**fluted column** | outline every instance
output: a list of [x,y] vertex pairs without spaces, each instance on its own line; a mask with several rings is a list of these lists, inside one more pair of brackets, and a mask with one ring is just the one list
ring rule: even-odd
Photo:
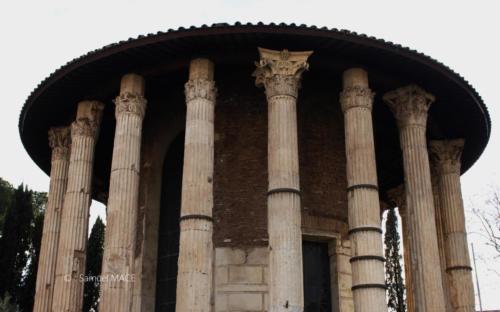
[[101,275],[104,279],[101,284],[100,311],[104,312],[111,311],[131,311],[133,285],[135,280],[134,271],[134,258],[137,216],[138,209],[141,143],[142,133],[142,124],[146,107],[146,101],[144,97],[144,80],[141,76],[134,74],[129,74],[122,77],[120,94],[115,101],[115,109],[116,125],[108,200],[103,262]]
[[405,281],[406,307],[408,312],[415,312],[414,295],[412,278],[411,274],[412,270],[411,268],[412,264],[411,250],[409,244],[409,233],[410,233],[408,221],[408,217],[406,205],[406,196],[404,188],[404,185],[401,185],[387,192],[388,197],[395,203],[398,208],[402,223],[403,252]]
[[415,300],[415,308],[419,311],[433,312],[445,310],[444,297],[441,275],[435,218],[435,212],[431,182],[429,161],[426,138],[427,111],[434,100],[433,96],[415,85],[411,85],[385,94],[383,98],[393,112],[398,124],[404,165],[406,198],[408,212],[409,242],[413,260],[411,265]]
[[435,217],[437,236],[440,264],[441,274],[446,312],[453,312],[450,302],[449,297],[449,292],[448,281],[446,273],[446,261],[445,244],[444,231],[442,217],[442,210],[441,205],[439,185],[439,175],[436,162],[430,157],[431,179],[433,193],[433,197],[435,209]]
[[91,186],[93,169],[94,151],[102,116],[103,104],[95,101],[84,101],[79,103],[76,120],[71,126],[71,138],[72,142],[68,172],[68,182],[62,211],[60,236],[57,259],[56,276],[52,311],[57,312],[80,312],[82,308],[83,290],[83,285],[82,277],[85,273],[86,241],[87,243],[89,209],[91,201]]
[[276,51],[259,48],[260,60],[254,73],[257,86],[264,86],[268,104],[268,173],[269,177],[268,194],[268,227],[270,258],[270,312],[293,311],[304,311],[303,289],[302,244],[299,170],[296,105],[301,76],[302,72],[308,68],[307,59],[313,52],[302,52]]
[[387,311],[385,278],[384,273],[384,262],[382,242],[382,231],[380,227],[380,208],[375,157],[372,118],[373,93],[368,85],[368,75],[363,69],[353,68],[344,72],[343,79],[343,90],[340,95],[340,101],[344,115],[345,133],[348,207],[349,231],[352,249],[351,263],[353,278],[352,286],[355,312],[379,311]]
[[211,308],[213,245],[212,239],[213,227],[212,211],[213,207],[214,129],[214,113],[216,93],[214,78],[214,66],[211,60],[200,58],[191,61],[189,72],[189,80],[185,85],[185,92],[187,109],[182,190],[182,195],[180,225],[180,241],[178,265],[176,311],[181,312],[189,311],[204,312],[209,312]]
[[464,140],[460,139],[455,140],[441,141],[431,141],[430,146],[431,157],[436,164],[439,184],[439,190],[441,209],[441,219],[443,227],[444,240],[446,259],[446,269],[448,280],[448,292],[452,310],[458,312],[471,312],[475,311],[475,301],[473,284],[466,232],[465,223],[464,207],[462,198],[460,180],[461,156],[464,144]]
[[71,140],[70,131],[70,127],[60,127],[58,128],[51,128],[48,133],[49,137],[49,144],[52,150],[50,181],[47,206],[46,206],[38,266],[35,301],[33,311],[38,312],[52,311],[52,300],[54,287],[58,245],[59,239],[61,220],[61,213],[67,185],[69,160]]

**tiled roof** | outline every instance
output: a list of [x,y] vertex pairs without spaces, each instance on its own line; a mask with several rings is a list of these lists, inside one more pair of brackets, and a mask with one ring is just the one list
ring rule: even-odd
[[233,24],[223,23],[217,23],[210,25],[203,24],[200,27],[192,26],[188,28],[182,27],[175,29],[169,29],[166,31],[160,31],[156,33],[150,33],[146,35],[141,35],[135,38],[131,38],[107,45],[76,58],[63,65],[39,83],[37,87],[33,90],[27,99],[21,111],[19,123],[20,131],[22,131],[22,123],[26,108],[35,98],[39,90],[53,79],[60,73],[73,66],[77,65],[87,59],[100,54],[105,54],[115,47],[158,37],[174,33],[180,33],[193,30],[212,28],[223,28],[234,29],[239,28],[261,26],[281,28],[291,28],[313,30],[319,30],[337,33],[350,37],[355,37],[389,46],[395,49],[413,53],[416,56],[427,62],[432,63],[438,66],[452,74],[464,84],[468,86],[471,92],[478,99],[488,123],[488,131],[487,136],[490,136],[491,120],[488,111],[481,97],[466,79],[444,64],[431,57],[413,49],[385,40],[343,29],[312,26],[304,25],[306,24],[297,25],[293,23],[288,24],[284,23],[275,24],[275,23],[266,24],[261,22],[254,24],[237,22]]
[[[88,97],[104,100],[103,96],[110,100],[108,93],[104,94],[103,90],[113,90],[117,85],[109,86],[112,81],[118,82],[120,77],[128,71],[136,71],[148,78],[147,73],[142,71],[160,70],[158,64],[167,65],[167,71],[185,67],[188,59],[197,53],[209,53],[216,64],[223,65],[231,57],[237,62],[244,57],[246,65],[255,60],[250,54],[261,44],[269,48],[314,49],[311,66],[314,58],[318,65],[336,66],[333,70],[341,70],[339,66],[361,66],[383,73],[378,79],[390,78],[387,87],[396,88],[402,83],[417,83],[434,94],[444,105],[433,105],[429,120],[430,126],[439,124],[438,135],[432,138],[448,138],[465,137],[467,142],[462,158],[462,170],[466,172],[480,156],[489,140],[491,124],[487,108],[476,90],[461,76],[445,65],[424,54],[397,44],[354,32],[332,28],[290,24],[237,23],[231,24],[219,23],[207,26],[172,29],[125,40],[102,47],[72,60],[56,70],[46,78],[31,92],[22,109],[19,121],[19,129],[22,142],[31,158],[48,174],[50,167],[50,150],[47,144],[46,132],[50,126],[69,124],[77,102]],[[387,173],[387,181],[399,182],[402,178],[398,159],[386,159],[389,168],[377,167]],[[96,164],[97,171],[106,172],[107,165],[101,154]],[[395,157],[385,141],[386,150],[379,151],[378,158]],[[112,144],[112,130],[103,125],[100,140],[108,136]],[[377,89],[379,95],[391,89]],[[104,184],[109,180],[106,176],[101,178]],[[243,56],[237,53],[248,53]],[[393,122],[392,114],[389,123]],[[399,149],[398,143],[394,148]]]

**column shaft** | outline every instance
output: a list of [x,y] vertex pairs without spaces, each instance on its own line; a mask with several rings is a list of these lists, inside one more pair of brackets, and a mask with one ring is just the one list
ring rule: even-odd
[[[270,252],[271,286],[271,311],[287,311],[284,307],[289,307],[291,311],[303,311],[302,246],[300,196],[297,192],[278,192],[268,195],[268,228]],[[268,165],[269,183],[268,190],[287,189],[299,190],[298,146],[297,140],[296,105],[294,98],[287,96],[282,97],[275,96],[268,99]]]
[[439,190],[442,215],[441,214],[444,235],[446,262],[446,269],[448,281],[448,290],[452,311],[463,312],[471,312],[475,311],[475,301],[472,274],[469,255],[465,224],[465,217],[460,182],[460,164],[462,151],[464,142],[460,139],[456,140],[444,141],[432,141],[430,145],[431,149],[431,156],[436,163],[439,182]]
[[409,86],[384,95],[384,100],[388,103],[398,122],[400,134],[400,142],[403,155],[405,178],[406,200],[408,210],[409,242],[411,253],[411,265],[415,299],[415,307],[420,311],[444,311],[445,307],[436,230],[435,215],[428,154],[425,134],[426,130],[427,112],[430,105],[434,100],[433,96],[415,86]]
[[405,284],[406,300],[407,312],[415,312],[413,283],[411,273],[412,272],[411,267],[411,254],[409,243],[409,235],[408,222],[406,214],[401,214],[402,223],[403,245],[403,249],[405,268],[404,267],[405,273]]
[[431,176],[433,195],[435,210],[437,238],[439,254],[441,274],[444,296],[445,306],[446,312],[451,312],[452,309],[449,298],[449,291],[448,280],[446,272],[446,259],[444,230],[443,226],[442,211],[440,197],[439,184],[438,173],[435,167],[431,161]]
[[302,244],[300,194],[296,105],[301,73],[307,68],[307,59],[312,52],[294,52],[259,49],[261,59],[255,73],[257,85],[264,85],[268,104],[268,173],[269,177],[268,194],[268,228],[270,255],[270,311],[274,312],[289,311],[304,311],[303,289]]
[[56,263],[61,221],[61,213],[67,185],[69,160],[71,139],[69,126],[68,127],[52,128],[49,132],[49,143],[52,149],[52,153],[50,181],[48,200],[45,213],[37,276],[35,301],[33,311],[39,312],[52,311],[52,299],[54,287]]
[[373,94],[368,86],[368,77],[364,70],[356,68],[344,71],[344,90],[340,96],[340,100],[344,114],[347,168],[349,222],[351,246],[353,245],[351,262],[353,278],[353,291],[355,312],[382,311],[387,311],[385,285],[383,248],[380,225],[380,206],[379,202],[371,110],[373,99]]
[[211,308],[213,248],[212,236],[213,232],[213,222],[212,218],[213,202],[214,135],[214,114],[216,91],[213,79],[214,72],[213,63],[207,59],[195,59],[191,61],[189,80],[185,86],[186,103],[187,107],[182,194],[180,229],[180,241],[178,265],[176,312],[190,311],[209,312]]
[[86,241],[87,243],[89,209],[91,201],[91,187],[95,144],[102,113],[103,106],[100,102],[89,101],[79,102],[76,122],[71,125],[71,139],[72,143],[69,168],[68,169],[68,181],[61,219],[61,227],[56,270],[56,277],[53,301],[53,311],[59,311],[80,312],[82,308],[83,290],[83,282],[82,277],[85,273]]
[[415,312],[414,294],[412,277],[411,274],[412,271],[411,266],[411,251],[409,243],[409,235],[410,231],[408,221],[408,217],[406,203],[406,196],[405,192],[404,185],[401,185],[387,192],[387,194],[393,203],[398,207],[398,211],[400,215],[402,223],[403,251],[405,282],[406,307],[408,312]]
[[103,281],[101,285],[100,311],[131,311],[133,286],[135,278],[134,273],[134,258],[137,216],[138,210],[139,185],[142,127],[146,104],[144,97],[144,80],[139,75],[129,74],[122,77],[120,94],[116,100],[116,125],[107,210],[107,216],[102,273]]

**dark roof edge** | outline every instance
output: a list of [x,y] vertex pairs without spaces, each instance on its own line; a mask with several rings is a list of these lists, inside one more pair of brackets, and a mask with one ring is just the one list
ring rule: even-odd
[[451,79],[464,86],[466,90],[477,102],[485,117],[487,124],[487,135],[485,147],[489,140],[491,131],[491,120],[488,110],[481,97],[468,81],[463,77],[444,64],[429,56],[417,51],[389,41],[346,30],[334,28],[329,29],[325,27],[308,26],[304,24],[299,25],[282,23],[277,24],[275,23],[266,24],[261,22],[254,24],[237,22],[233,24],[221,23],[216,23],[209,26],[204,24],[199,27],[193,26],[188,28],[180,27],[177,29],[170,29],[166,31],[160,31],[155,34],[151,33],[146,35],[141,35],[136,38],[131,38],[117,42],[89,52],[68,62],[54,71],[37,85],[27,98],[22,108],[18,124],[21,140],[24,141],[22,133],[24,118],[29,107],[39,95],[53,83],[69,72],[83,65],[112,54],[125,47],[129,48],[135,45],[141,45],[165,35],[173,36],[188,32],[209,28],[218,29],[222,28],[241,29],[254,27],[281,28],[296,28],[302,30],[319,31],[323,31],[335,33],[345,36],[351,39],[361,40],[365,43],[373,44],[392,49],[393,52],[400,53],[405,53],[405,56],[411,58],[435,69],[445,74]]

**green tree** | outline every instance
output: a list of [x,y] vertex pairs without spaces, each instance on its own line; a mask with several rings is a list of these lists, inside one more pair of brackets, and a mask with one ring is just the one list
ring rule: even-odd
[[0,269],[0,292],[0,300],[5,307],[16,307],[16,311],[32,311],[32,307],[35,293],[36,273],[42,233],[44,211],[47,199],[46,193],[34,192],[22,184],[17,189],[13,189],[9,183],[0,179],[0,205],[4,205],[3,223],[1,229],[3,234],[0,238]]
[[31,235],[33,215],[32,202],[32,192],[22,184],[14,191],[14,195],[5,216],[5,220],[3,230],[3,234],[0,240],[0,278],[0,296],[2,296],[7,292],[12,295],[15,302],[19,302],[19,292],[24,271],[29,259],[29,253],[31,241]]
[[30,248],[29,251],[29,261],[26,272],[21,283],[19,306],[21,311],[32,311],[34,303],[34,298],[36,290],[36,281],[39,257],[42,237],[45,208],[47,201],[47,194],[43,192],[33,192],[32,201],[32,207],[34,216],[32,224]]
[[400,246],[400,237],[398,231],[398,222],[395,210],[395,208],[390,208],[387,213],[386,228],[384,241],[385,245],[385,256],[386,260],[385,265],[385,269],[389,311],[396,312],[406,312],[405,295],[405,289],[402,274]]
[[11,184],[4,180],[0,178],[0,237],[2,236],[4,221],[7,212],[13,198],[14,192],[14,188]]
[[[86,276],[92,277],[96,277],[100,276],[102,263],[105,226],[100,217],[97,218],[92,228],[90,236],[88,241],[87,248]],[[99,293],[100,284],[98,280],[92,280],[85,283],[84,290],[83,307],[83,311],[98,311]]]
[[3,298],[0,298],[0,312],[16,312],[19,310],[17,306],[13,303],[11,299],[12,299],[11,295],[9,293],[5,293],[5,294]]

